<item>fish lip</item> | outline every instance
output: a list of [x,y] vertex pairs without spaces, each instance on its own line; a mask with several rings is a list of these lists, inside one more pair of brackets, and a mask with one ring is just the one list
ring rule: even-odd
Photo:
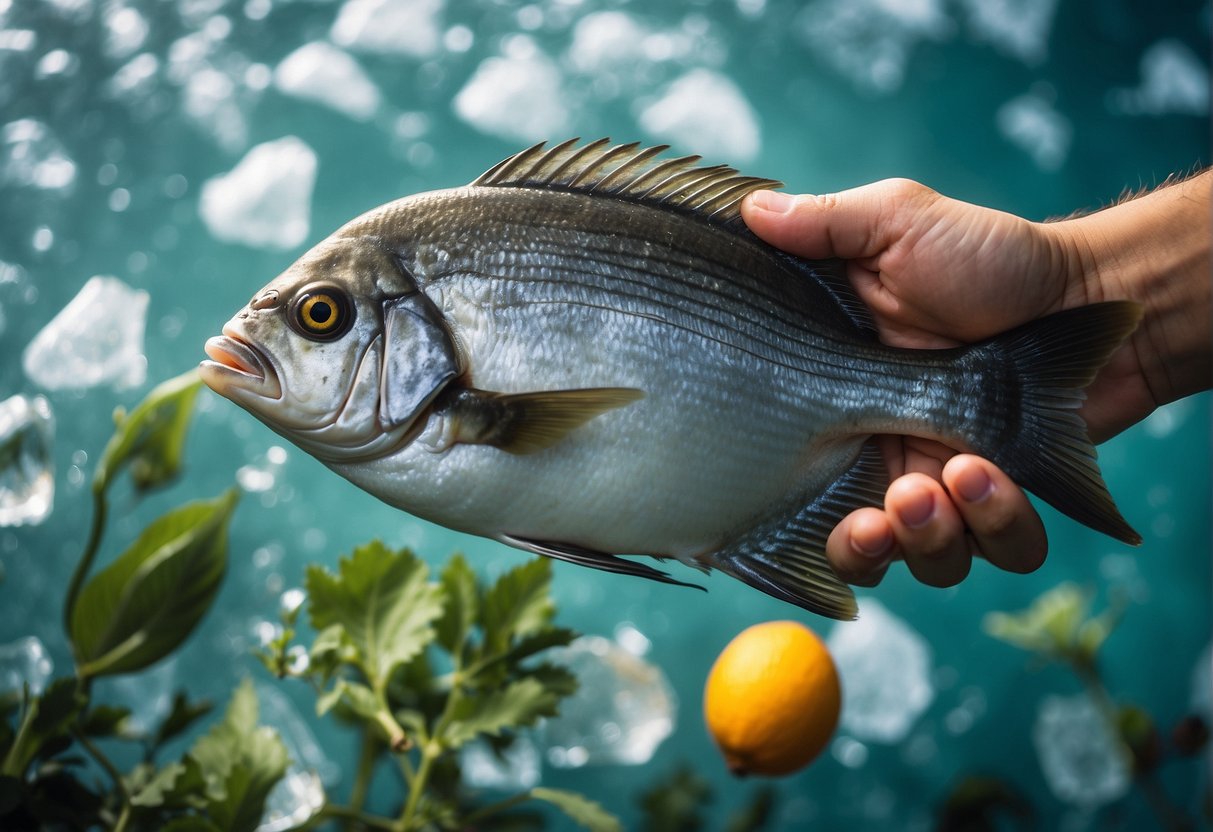
[[209,360],[201,362],[200,371],[205,382],[218,392],[225,395],[233,388],[252,393],[268,399],[279,399],[282,393],[280,381],[272,365],[255,346],[242,338],[229,327],[225,327],[222,335],[213,337],[206,341],[204,348]]

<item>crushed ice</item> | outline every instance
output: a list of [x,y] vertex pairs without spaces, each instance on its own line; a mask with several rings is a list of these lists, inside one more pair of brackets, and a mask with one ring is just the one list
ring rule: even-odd
[[1048,171],[1059,170],[1067,158],[1073,134],[1073,128],[1069,120],[1054,107],[1050,90],[1036,90],[1012,99],[1001,106],[997,112],[996,119],[998,127],[1003,136],[1030,155],[1039,168]]
[[443,36],[439,17],[443,6],[442,0],[346,0],[339,11],[330,31],[330,37],[337,45],[359,51],[393,54],[402,54],[418,58],[428,57],[436,52],[441,44]]
[[689,71],[671,83],[659,98],[641,110],[638,120],[642,129],[663,141],[683,147],[694,147],[698,153],[709,157],[748,161],[757,155],[761,142],[760,129],[755,111],[739,87],[726,76],[712,70],[700,68]]
[[316,153],[304,142],[293,135],[252,147],[231,171],[207,180],[202,187],[199,210],[202,218],[211,234],[219,240],[263,248],[290,249],[303,243],[308,235],[312,192],[316,176],[317,162]]
[[673,690],[660,668],[601,636],[583,636],[567,647],[555,649],[545,654],[554,663],[562,664],[577,676],[579,691],[562,702],[559,716],[545,722],[541,730],[548,762],[557,768],[576,768],[589,764],[612,764],[639,765],[648,761],[661,743],[673,731],[677,706]]
[[24,351],[22,362],[27,378],[48,390],[80,389],[106,384],[122,389],[141,385],[146,378],[147,363],[143,351],[146,315],[149,298],[147,291],[133,289],[113,276],[93,276],[81,290],[34,338]]
[[1165,39],[1152,45],[1143,53],[1140,63],[1141,80],[1137,87],[1113,90],[1110,96],[1110,103],[1114,110],[1130,115],[1161,115],[1172,113],[1200,116],[1208,115],[1210,90],[1209,69],[1189,47],[1177,40]]
[[460,751],[461,772],[464,782],[473,788],[501,791],[518,791],[532,788],[540,783],[542,758],[537,746],[527,732],[516,736],[511,744],[499,755],[485,739],[478,739],[463,746]]
[[285,58],[276,68],[273,75],[275,87],[284,94],[321,104],[357,120],[365,121],[374,116],[380,105],[380,92],[355,60],[346,52],[324,41],[315,41],[301,46]]
[[51,452],[54,424],[49,402],[42,396],[30,397],[16,395],[0,403],[0,527],[39,524],[50,514],[53,506],[54,486]]
[[534,142],[565,135],[571,131],[572,118],[565,105],[561,71],[550,58],[538,51],[528,54],[491,57],[482,62],[454,99],[454,110],[461,119],[483,132],[510,140]]
[[1047,45],[1058,2],[1054,0],[960,0],[968,15],[968,27],[977,40],[991,43],[995,48],[1030,65],[1040,64],[1047,56]]
[[47,125],[35,119],[25,118],[10,122],[0,129],[0,185],[55,190],[65,189],[72,185],[76,176],[76,166],[67,155],[63,147]]
[[890,612],[874,598],[862,598],[859,620],[836,625],[830,633],[828,644],[842,680],[843,702],[841,723],[843,730],[862,740],[893,744],[903,740],[934,698],[934,687],[931,680],[931,655],[925,639],[905,622]]
[[1131,785],[1130,761],[1128,755],[1109,725],[1109,721],[1091,697],[1084,693],[1071,696],[1046,696],[1040,704],[1033,730],[1032,737],[1044,776],[1052,792],[1061,800],[1088,809],[1092,809],[1118,799],[1127,793]]

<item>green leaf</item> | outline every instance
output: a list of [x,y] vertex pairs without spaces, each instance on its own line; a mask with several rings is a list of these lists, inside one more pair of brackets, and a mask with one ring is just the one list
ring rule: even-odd
[[333,688],[317,699],[316,711],[318,716],[322,716],[338,704],[344,704],[359,717],[369,721],[376,720],[382,708],[373,691],[364,685],[339,678]]
[[41,753],[49,753],[60,740],[65,738],[73,722],[86,705],[86,699],[78,690],[75,680],[67,677],[54,680],[41,696],[29,699],[19,727],[13,740],[0,764],[0,775],[23,776],[30,763]]
[[533,798],[545,801],[557,807],[573,821],[592,832],[622,832],[622,826],[619,820],[597,803],[577,793],[561,790],[540,787],[532,789],[530,793]]
[[206,818],[194,815],[189,815],[172,819],[160,828],[161,832],[225,832],[222,828]]
[[205,699],[191,704],[185,691],[178,691],[174,696],[170,712],[161,723],[153,739],[153,748],[157,748],[185,731],[198,719],[213,711],[213,704]]
[[469,696],[458,701],[452,712],[452,718],[440,740],[447,748],[456,749],[480,734],[498,735],[504,730],[534,724],[541,716],[555,716],[561,695],[536,678],[529,677],[514,681],[503,688]]
[[87,736],[97,738],[107,738],[114,737],[124,739],[137,739],[136,734],[130,729],[129,720],[131,712],[129,708],[102,704],[95,707],[86,714],[81,721],[81,731]]
[[356,549],[350,558],[341,558],[337,576],[316,565],[308,569],[306,583],[312,625],[319,631],[339,624],[357,654],[356,663],[375,690],[382,693],[393,672],[425,649],[436,635],[432,623],[442,615],[443,593],[441,586],[427,582],[428,570],[425,563],[406,550],[393,551],[376,541]]
[[478,594],[475,574],[462,555],[453,555],[441,574],[441,584],[446,594],[446,602],[443,614],[436,625],[438,643],[454,656],[464,644],[475,622],[478,610]]
[[169,513],[152,523],[126,552],[90,580],[82,590],[74,608],[70,628],[82,677],[138,671],[165,657],[189,635],[211,605],[219,589],[227,562],[227,528],[239,494],[233,489],[213,500],[193,502]]
[[683,765],[659,781],[640,795],[639,803],[645,814],[644,829],[665,832],[695,832],[705,827],[701,811],[714,799],[710,782],[698,774],[689,766]]
[[334,624],[320,631],[315,638],[309,651],[309,670],[314,673],[318,673],[327,681],[343,663],[356,663],[359,657],[358,652],[350,642],[343,627],[339,624]]
[[550,561],[544,558],[537,558],[524,563],[501,576],[484,595],[482,618],[485,635],[485,654],[504,652],[514,638],[525,637],[547,626],[554,614],[555,608],[549,596],[551,573]]
[[[149,808],[166,805],[179,806],[183,795],[194,789],[189,789],[186,763],[172,762],[154,773],[148,781],[136,789],[131,788],[133,784],[128,781],[128,787],[131,791],[130,801],[133,806]],[[195,789],[201,786],[201,778],[194,781]],[[195,776],[198,769],[195,765]]]
[[206,815],[221,829],[231,832],[252,832],[257,826],[263,813],[265,801],[273,787],[284,776],[289,763],[287,751],[278,735],[270,728],[257,726],[258,706],[253,685],[247,679],[233,694],[223,721],[195,742],[188,755],[197,765],[204,784],[202,793]]
[[185,436],[196,396],[202,384],[195,369],[160,384],[129,414],[117,413],[115,431],[103,452],[94,477],[93,490],[97,492],[106,489],[120,470],[129,463],[136,488],[142,491],[162,485],[179,473]]

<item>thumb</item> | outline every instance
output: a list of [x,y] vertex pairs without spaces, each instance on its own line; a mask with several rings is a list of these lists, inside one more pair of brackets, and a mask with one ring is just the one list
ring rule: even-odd
[[898,211],[923,194],[933,193],[924,186],[905,180],[885,180],[834,194],[820,195],[791,195],[773,191],[756,191],[746,196],[741,205],[742,217],[752,232],[771,245],[802,257],[815,259],[833,257],[852,259],[873,257],[883,252],[896,236],[893,221]]

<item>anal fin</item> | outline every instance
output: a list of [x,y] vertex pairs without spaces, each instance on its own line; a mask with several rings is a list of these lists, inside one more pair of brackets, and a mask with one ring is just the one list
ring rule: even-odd
[[582,547],[572,544],[530,540],[502,534],[498,539],[503,543],[540,555],[608,572],[646,578],[659,582],[698,589],[706,591],[703,586],[679,581],[666,573],[641,563],[624,559],[618,556]]
[[882,456],[874,441],[868,440],[853,466],[820,495],[790,517],[784,516],[772,519],[729,546],[698,558],[702,564],[730,575],[765,593],[808,610],[834,619],[851,620],[857,616],[857,605],[850,587],[834,573],[825,555],[826,543],[831,532],[841,519],[859,507],[881,505],[887,485],[887,476]]

